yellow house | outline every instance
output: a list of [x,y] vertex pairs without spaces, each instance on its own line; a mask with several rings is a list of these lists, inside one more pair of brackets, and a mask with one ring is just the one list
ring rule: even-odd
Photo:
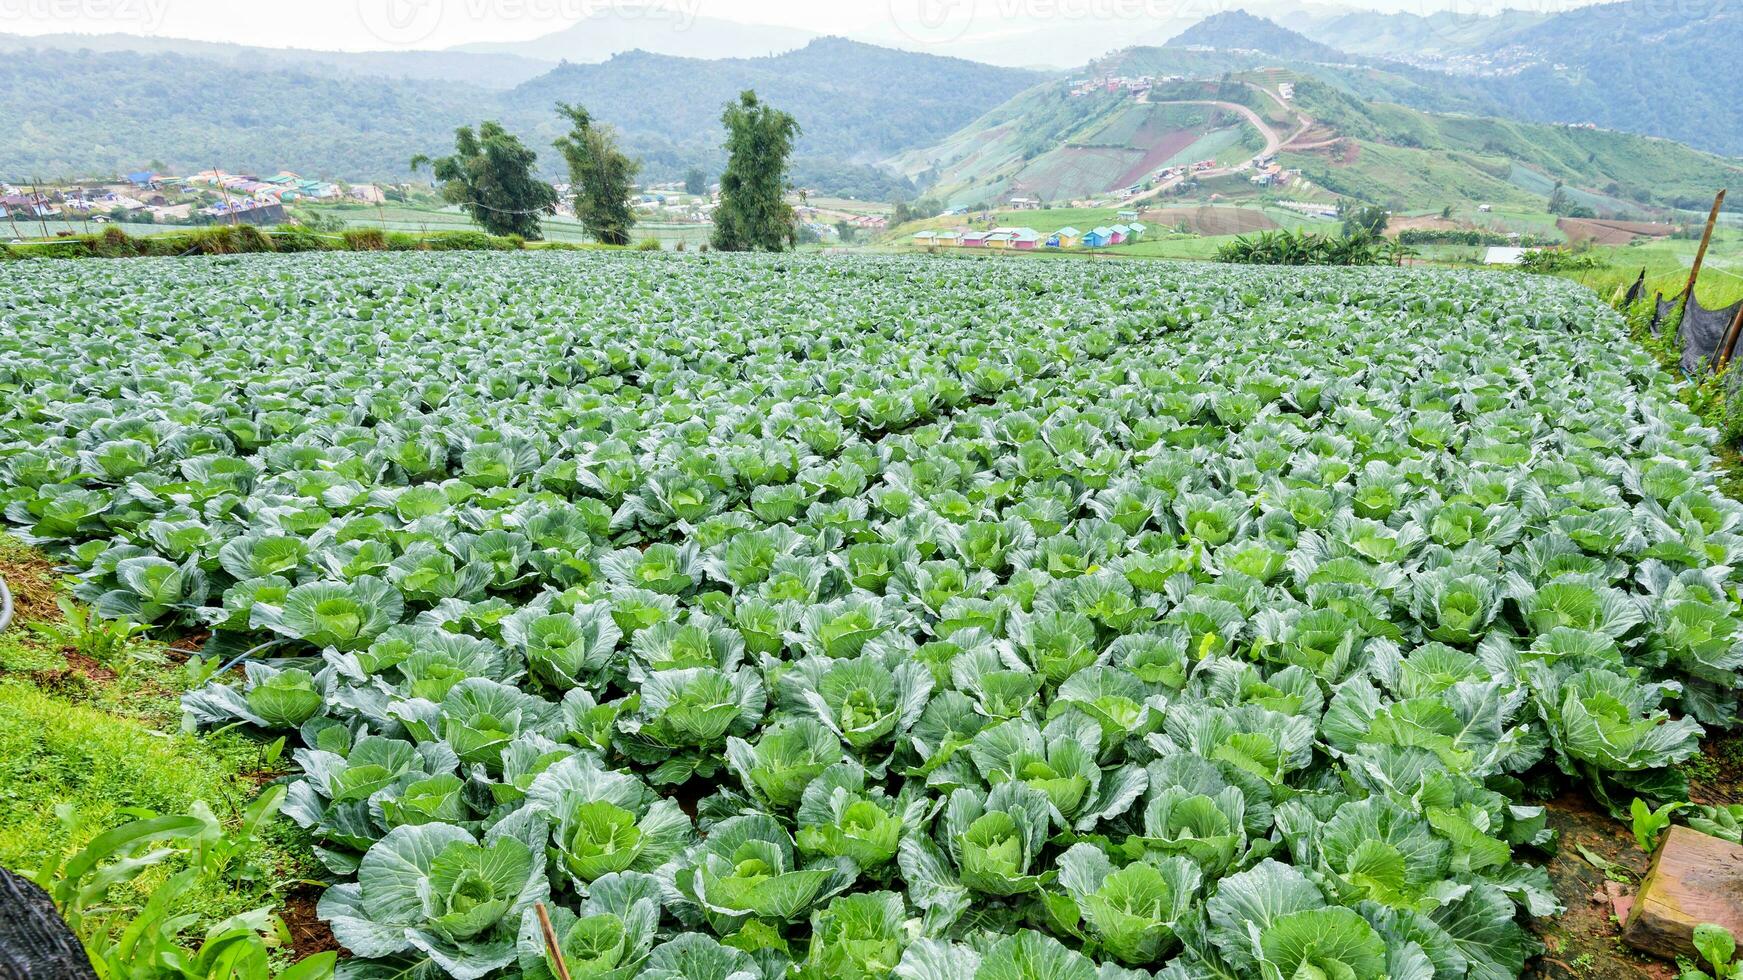
[[1073,227],[1067,227],[1056,232],[1048,243],[1051,247],[1064,248],[1076,248],[1081,244],[1082,232]]
[[1009,229],[996,229],[986,235],[985,247],[996,249],[1007,249],[1011,247],[1013,236]]

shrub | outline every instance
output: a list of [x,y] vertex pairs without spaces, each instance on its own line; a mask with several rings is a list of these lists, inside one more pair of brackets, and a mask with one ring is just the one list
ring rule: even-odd
[[348,251],[387,251],[390,247],[388,235],[380,229],[351,229],[341,233]]

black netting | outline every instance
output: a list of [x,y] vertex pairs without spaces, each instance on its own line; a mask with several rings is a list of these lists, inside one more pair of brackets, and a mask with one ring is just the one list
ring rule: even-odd
[[1630,287],[1626,294],[1624,304],[1625,308],[1630,307],[1644,298],[1646,290],[1646,274],[1643,269],[1639,277]]
[[1678,330],[1678,338],[1681,351],[1681,363],[1684,371],[1692,375],[1711,363],[1717,349],[1739,309],[1743,309],[1743,302],[1718,310],[1707,310],[1691,297],[1688,302]]
[[1655,311],[1649,326],[1652,334],[1656,336],[1661,335],[1663,327],[1671,313],[1677,305],[1678,301],[1674,299],[1667,301],[1661,293],[1655,295]]
[[95,974],[81,944],[59,915],[48,895],[35,884],[0,867],[0,980],[95,980]]

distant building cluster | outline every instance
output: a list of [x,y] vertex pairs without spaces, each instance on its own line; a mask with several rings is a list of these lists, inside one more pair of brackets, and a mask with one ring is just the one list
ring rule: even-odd
[[1146,75],[1131,77],[1108,74],[1093,78],[1072,80],[1070,93],[1072,98],[1077,98],[1100,94],[1125,94],[1138,98],[1145,97],[1157,84],[1167,84],[1184,81],[1184,76],[1162,76]]
[[1285,170],[1273,154],[1253,158],[1247,168],[1256,172],[1248,179],[1253,184],[1264,187],[1280,187],[1287,186],[1302,173],[1298,170]]
[[281,224],[287,220],[286,206],[298,202],[352,202],[368,204],[383,204],[387,198],[381,188],[368,184],[345,186],[329,181],[306,179],[287,170],[266,178],[212,170],[181,177],[140,170],[115,180],[90,182],[52,188],[24,188],[0,184],[0,219],[73,219],[99,224],[122,221],[140,223],[183,224],[242,223],[261,225]]
[[912,236],[915,243],[923,247],[984,248],[998,250],[1035,251],[1042,249],[1097,249],[1136,242],[1147,232],[1147,225],[1134,221],[1128,224],[1117,224],[1110,227],[1098,227],[1086,232],[1072,227],[1062,228],[1048,235],[1029,227],[1000,227],[987,231],[962,230],[922,231]]

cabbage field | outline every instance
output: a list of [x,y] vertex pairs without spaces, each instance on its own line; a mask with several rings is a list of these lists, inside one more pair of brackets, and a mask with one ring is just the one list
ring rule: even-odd
[[183,700],[189,724],[289,736],[298,770],[285,812],[309,832],[334,881],[318,903],[355,977],[552,977],[533,906],[548,903],[570,977],[614,980],[1514,978],[1536,949],[1524,922],[1559,910],[1540,859],[1551,838],[1539,799],[1573,785],[1610,808],[1687,797],[1675,766],[1738,711],[1740,506],[1715,490],[1714,435],[1676,400],[1672,382],[1592,293],[1563,281],[1487,274],[1120,264],[536,254],[317,255],[13,265],[0,307],[0,499],[13,532],[80,569],[77,593],[103,614],[209,638],[206,653],[243,666]]

